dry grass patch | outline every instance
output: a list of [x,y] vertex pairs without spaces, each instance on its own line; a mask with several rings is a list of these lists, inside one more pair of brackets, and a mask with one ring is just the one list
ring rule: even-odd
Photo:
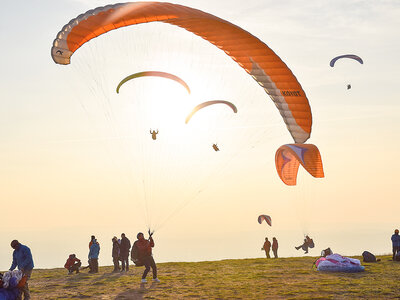
[[141,284],[140,279],[144,267],[132,268],[128,274],[111,274],[112,267],[100,267],[100,274],[91,274],[83,273],[68,276],[65,269],[34,270],[30,283],[32,294],[32,299],[82,299],[86,298],[99,299],[305,299],[309,298],[334,299],[344,299],[365,298],[374,299],[395,298],[400,295],[399,281],[400,277],[400,263],[390,261],[390,256],[383,256],[381,262],[371,264],[365,264],[366,272],[353,274],[343,273],[320,273],[311,267],[316,258],[310,257],[294,258],[226,260],[211,262],[185,263],[168,263],[158,264],[160,283],[153,283]]

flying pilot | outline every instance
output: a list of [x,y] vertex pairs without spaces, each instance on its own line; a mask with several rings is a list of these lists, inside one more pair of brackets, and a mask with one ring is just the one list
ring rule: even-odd
[[157,136],[158,132],[159,134],[158,128],[157,131],[153,130],[153,132],[150,128],[150,134],[152,135],[152,139],[155,140],[156,140]]

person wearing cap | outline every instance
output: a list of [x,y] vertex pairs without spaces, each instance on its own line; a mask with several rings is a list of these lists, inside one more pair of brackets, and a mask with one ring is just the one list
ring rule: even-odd
[[140,265],[144,265],[145,269],[143,273],[141,283],[147,283],[146,277],[151,267],[153,274],[153,282],[161,282],[157,277],[157,268],[154,259],[152,255],[152,249],[154,246],[154,241],[151,232],[148,240],[145,239],[143,233],[139,232],[137,235],[137,241],[135,241],[132,247],[132,260],[136,260],[140,261]]
[[399,230],[397,229],[395,229],[394,233],[391,238],[392,244],[393,257],[393,261],[394,261],[397,253],[400,252],[400,239]]
[[74,274],[73,273],[75,270],[77,275],[79,272],[79,268],[81,267],[81,263],[80,259],[77,258],[75,254],[70,254],[69,257],[66,262],[64,266],[69,272],[68,275]]
[[11,247],[14,249],[13,254],[13,259],[12,264],[10,268],[10,271],[14,270],[16,267],[23,272],[27,279],[25,285],[20,289],[23,294],[25,299],[30,299],[30,294],[28,285],[28,281],[31,276],[32,271],[34,267],[33,258],[29,247],[26,246],[19,243],[18,240],[13,240],[11,243]]
[[112,247],[112,255],[114,267],[113,273],[119,272],[120,270],[119,264],[120,250],[120,245],[116,236],[115,235],[112,239],[113,246]]
[[90,270],[89,273],[98,273],[98,259],[100,250],[100,246],[96,239],[94,239],[92,244],[90,247],[89,255],[88,256],[89,262],[89,266]]

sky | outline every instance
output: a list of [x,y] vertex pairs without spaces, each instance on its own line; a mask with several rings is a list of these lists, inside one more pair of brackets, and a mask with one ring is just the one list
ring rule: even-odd
[[[133,243],[139,230],[156,229],[154,255],[157,262],[216,260],[230,258],[264,257],[261,247],[265,237],[278,237],[280,256],[298,256],[303,254],[294,249],[307,233],[313,236],[316,246],[309,255],[317,255],[328,246],[341,255],[360,255],[365,249],[378,255],[391,252],[390,236],[399,226],[398,154],[400,135],[400,109],[398,91],[400,40],[400,3],[396,1],[207,1],[174,1],[210,13],[236,24],[259,38],[278,54],[294,73],[308,96],[313,116],[312,134],[307,143],[315,144],[320,150],[324,166],[325,178],[317,180],[300,168],[297,187],[288,187],[281,182],[276,172],[274,162],[275,151],[282,145],[293,141],[275,106],[259,85],[224,53],[200,38],[179,28],[157,23],[133,26],[117,30],[92,40],[77,51],[68,66],[56,65],[49,54],[53,40],[64,24],[81,13],[110,2],[92,0],[31,1],[4,2],[0,24],[1,55],[0,82],[0,197],[1,205],[0,248],[0,271],[10,268],[12,253],[10,240],[17,239],[31,248],[37,268],[62,267],[71,252],[86,261],[90,236],[95,234],[101,244],[100,265],[111,265],[111,238],[124,232]],[[119,94],[114,93],[118,82],[128,75],[145,70],[168,71],[184,79],[192,89],[190,95],[177,83],[158,78],[137,79],[122,86]],[[197,103],[214,99],[229,100],[239,108],[237,114],[222,106],[196,114],[187,126],[183,124],[186,116]],[[348,53],[360,55],[364,61],[363,66],[352,60],[339,60],[333,69],[328,62],[335,56]],[[272,219],[272,227],[256,223],[259,214],[269,214]],[[157,141],[151,139],[149,129],[159,129]],[[221,152],[211,150],[212,143],[218,143]],[[349,82],[353,89],[345,89]]]

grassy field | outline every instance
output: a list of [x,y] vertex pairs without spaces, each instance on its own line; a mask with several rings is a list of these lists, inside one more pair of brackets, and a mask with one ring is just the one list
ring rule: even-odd
[[151,272],[148,277],[150,283],[144,284],[139,283],[144,267],[134,267],[126,274],[111,274],[112,267],[101,267],[99,274],[88,274],[86,270],[76,275],[67,275],[66,269],[50,269],[34,270],[29,284],[33,299],[73,299],[80,298],[103,299],[241,299],[300,299],[304,298],[337,299],[348,299],[367,298],[371,299],[400,298],[400,263],[393,262],[389,256],[381,256],[381,262],[365,264],[366,272],[352,274],[344,273],[320,273],[311,267],[316,258],[310,257],[294,258],[226,260],[210,262],[184,263],[166,263],[158,264],[160,283],[156,284],[151,282]]

